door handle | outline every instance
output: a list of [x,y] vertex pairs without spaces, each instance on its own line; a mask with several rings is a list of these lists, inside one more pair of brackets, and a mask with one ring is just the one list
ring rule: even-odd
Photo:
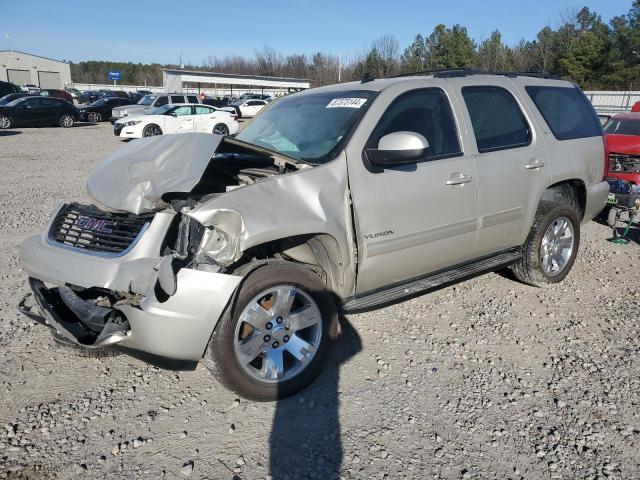
[[471,176],[459,173],[453,173],[450,178],[445,181],[446,186],[447,185],[459,185],[471,182],[473,179]]
[[525,168],[528,169],[538,169],[544,166],[545,162],[535,158],[530,160],[530,163],[525,164]]

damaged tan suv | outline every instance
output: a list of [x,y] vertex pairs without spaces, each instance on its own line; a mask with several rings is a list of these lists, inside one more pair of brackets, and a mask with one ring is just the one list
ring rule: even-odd
[[579,88],[569,82],[527,75],[451,71],[329,86],[295,94],[272,103],[235,138],[204,134],[169,135],[135,141],[119,149],[98,164],[86,184],[95,205],[63,204],[55,211],[43,234],[28,238],[21,247],[21,259],[42,318],[61,338],[90,350],[116,344],[174,359],[203,360],[223,384],[249,398],[267,400],[290,395],[310,383],[319,373],[338,331],[337,312],[356,312],[380,307],[470,276],[510,266],[519,280],[537,286],[561,281],[572,267],[579,247],[580,225],[604,208],[609,185],[603,181],[604,150],[599,119]]

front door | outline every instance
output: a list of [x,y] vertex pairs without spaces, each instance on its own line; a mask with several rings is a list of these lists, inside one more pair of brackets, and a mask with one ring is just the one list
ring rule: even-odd
[[[347,152],[358,249],[358,273],[356,295],[397,283],[470,260],[474,248],[477,226],[477,186],[475,160],[463,150],[462,136],[451,106],[451,94],[442,80],[439,88],[419,88],[421,82],[411,83],[416,87],[408,90],[407,83],[386,89],[381,93],[369,113],[383,112],[377,119],[366,116],[372,127],[364,126],[364,131],[374,131],[363,145],[352,141]],[[424,158],[412,164],[381,169],[370,164],[363,149],[376,147],[381,136],[400,131],[411,131],[423,135],[429,143],[428,153]]]
[[466,113],[465,117],[476,139],[471,146],[475,156],[478,170],[479,222],[478,237],[474,256],[482,256],[520,245],[524,242],[543,190],[552,182],[544,140],[536,134],[534,119],[528,114],[523,102],[509,78],[491,78],[491,85],[480,85],[477,79],[468,77],[450,79]]
[[192,106],[188,105],[180,106],[176,108],[166,116],[165,125],[165,134],[176,133],[185,133],[194,131],[194,116],[192,110]]

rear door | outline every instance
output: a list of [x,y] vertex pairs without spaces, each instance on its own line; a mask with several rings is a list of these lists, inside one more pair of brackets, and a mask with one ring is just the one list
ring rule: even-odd
[[194,119],[194,131],[197,132],[212,133],[214,127],[216,122],[216,110],[208,106],[204,105],[194,105],[195,112]]
[[537,133],[541,130],[524,105],[524,101],[510,79],[503,77],[472,77],[449,79],[454,87],[460,103],[463,107],[465,121],[474,137],[471,147],[477,166],[479,227],[474,257],[479,257],[520,245],[524,242],[543,191],[551,182],[547,151],[543,138]]
[[[465,137],[453,113],[451,93],[444,81],[430,81],[426,89],[423,82],[400,83],[389,87],[380,93],[361,125],[360,130],[367,132],[368,138],[360,140],[356,135],[348,148],[349,178],[353,204],[356,234],[358,245],[358,275],[356,293],[360,294],[465,262],[471,258],[475,242],[477,225],[477,186],[474,156],[466,154],[463,141]],[[430,142],[427,155],[415,163],[381,169],[370,164],[364,152],[365,148],[376,148],[381,136],[400,131],[409,131],[421,134]],[[411,90],[404,85],[415,86]]]

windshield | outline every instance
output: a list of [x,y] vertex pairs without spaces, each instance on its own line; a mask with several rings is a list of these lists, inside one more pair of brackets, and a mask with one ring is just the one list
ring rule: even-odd
[[168,104],[154,109],[149,112],[150,115],[164,115],[168,110],[172,109],[175,105],[171,104]]
[[336,91],[323,93],[296,95],[275,101],[258,116],[236,137],[240,140],[262,146],[289,156],[315,164],[326,163],[337,156],[374,98],[376,92],[368,91]]
[[90,105],[95,107],[100,106],[101,106],[107,103],[107,100],[103,98],[99,99],[90,104]]
[[140,99],[138,103],[138,105],[143,105],[147,106],[151,105],[156,97],[155,95],[146,95]]
[[613,118],[605,125],[604,129],[604,133],[611,134],[636,136],[640,136],[640,119],[617,119]]

